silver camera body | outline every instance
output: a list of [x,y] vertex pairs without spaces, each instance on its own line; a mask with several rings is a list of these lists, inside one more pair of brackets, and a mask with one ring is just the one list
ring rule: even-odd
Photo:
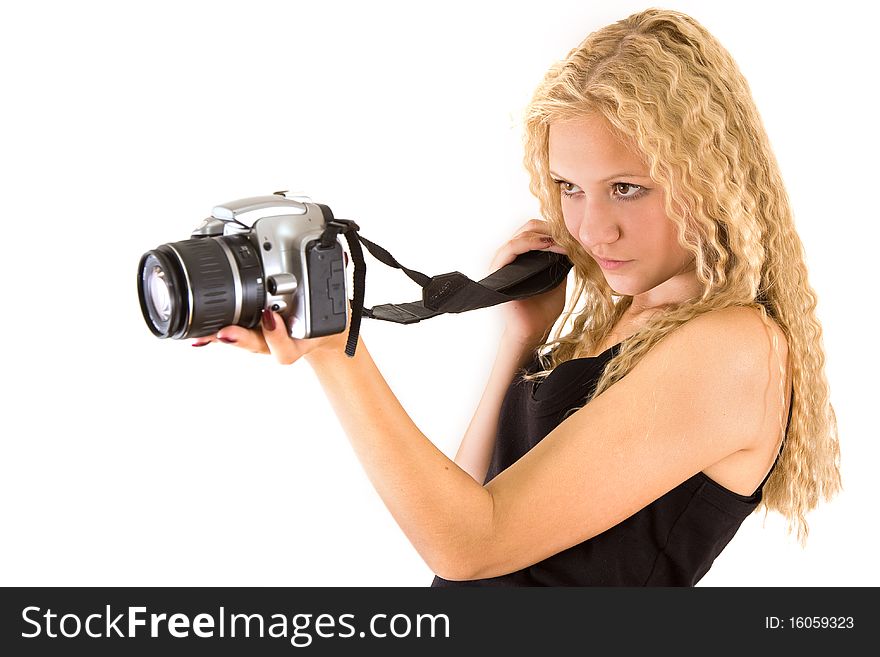
[[149,327],[157,337],[192,338],[213,334],[223,326],[234,324],[252,328],[258,325],[264,308],[280,312],[293,338],[309,338],[343,332],[346,328],[348,296],[343,249],[333,233],[330,238],[325,231],[328,223],[334,220],[331,209],[301,196],[288,196],[280,192],[271,195],[246,198],[215,206],[210,216],[192,232],[190,240],[162,245],[141,258],[138,279],[142,311]]

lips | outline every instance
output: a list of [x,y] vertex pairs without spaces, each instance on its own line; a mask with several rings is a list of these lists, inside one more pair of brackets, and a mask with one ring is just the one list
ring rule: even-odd
[[604,269],[615,269],[633,261],[629,260],[608,260],[602,259],[597,256],[596,259],[599,265]]

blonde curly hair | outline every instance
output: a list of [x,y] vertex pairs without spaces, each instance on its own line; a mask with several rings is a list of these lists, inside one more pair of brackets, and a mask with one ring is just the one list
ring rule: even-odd
[[[603,116],[614,131],[638,146],[650,166],[650,177],[665,190],[665,211],[677,227],[678,242],[693,254],[702,296],[667,307],[621,345],[618,354],[609,361],[590,400],[624,377],[650,349],[672,331],[697,315],[730,306],[755,307],[769,328],[768,315],[782,329],[788,341],[793,390],[791,417],[779,462],[764,487],[760,509],[777,511],[787,518],[789,535],[796,526],[798,542],[805,547],[809,528],[804,514],[816,507],[820,497],[829,500],[841,489],[836,417],[830,401],[821,326],[816,316],[817,296],[809,285],[803,247],[797,232],[780,171],[747,83],[728,51],[696,20],[679,12],[651,8],[596,31],[550,69],[525,110],[525,165],[530,175],[530,187],[556,241],[567,249],[574,266],[574,286],[570,301],[552,338],[536,349],[540,370],[525,379],[541,379],[560,363],[597,349],[633,301],[632,297],[614,294],[595,262],[565,229],[558,187],[550,177],[548,160],[549,126],[553,122],[590,114]],[[560,333],[574,314],[572,328],[565,336]],[[779,357],[777,339],[772,329],[773,347]],[[781,390],[783,409],[787,391]]]

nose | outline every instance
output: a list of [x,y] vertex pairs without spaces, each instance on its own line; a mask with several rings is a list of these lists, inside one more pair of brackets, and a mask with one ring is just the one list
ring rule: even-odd
[[617,220],[613,213],[601,201],[594,198],[585,198],[581,204],[580,213],[577,219],[577,236],[581,244],[591,252],[606,252],[605,245],[613,243],[619,239],[620,232]]

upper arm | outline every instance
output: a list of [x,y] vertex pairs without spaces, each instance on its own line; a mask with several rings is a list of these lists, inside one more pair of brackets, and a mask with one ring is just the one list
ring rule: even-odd
[[528,362],[533,348],[502,339],[492,370],[477,408],[457,451],[454,461],[458,465],[482,485],[489,467],[495,443],[500,411],[507,391],[518,370]]
[[467,578],[488,577],[510,572],[537,562],[609,529],[699,472],[735,452],[753,445],[766,423],[768,392],[774,380],[770,342],[755,310],[732,308],[699,315],[664,338],[623,378],[565,420],[518,461],[487,484],[494,506],[490,533],[480,545],[482,554],[473,556]]

